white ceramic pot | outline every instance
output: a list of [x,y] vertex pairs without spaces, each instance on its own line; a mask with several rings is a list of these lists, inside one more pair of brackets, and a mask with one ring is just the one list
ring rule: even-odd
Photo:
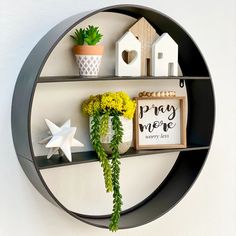
[[[119,117],[122,124],[123,131],[122,142],[119,146],[119,153],[122,154],[123,154],[128,151],[132,143],[133,135],[133,121],[122,116]],[[114,134],[114,130],[112,128],[112,120],[111,122],[112,117],[109,117],[108,126],[108,132],[106,135],[102,136],[100,140],[102,145],[106,152],[106,153],[111,154],[112,152],[111,148],[109,146]],[[90,119],[90,132],[91,130],[91,117]]]
[[76,62],[79,68],[79,74],[82,76],[97,76],[98,74],[101,61],[102,56],[100,55],[75,55],[76,57]]
[[73,51],[75,55],[77,66],[78,64],[79,70],[79,74],[82,76],[97,76],[98,74],[101,61],[103,53],[104,47],[101,45],[92,45],[94,46],[86,45],[76,45],[78,46],[74,46]]

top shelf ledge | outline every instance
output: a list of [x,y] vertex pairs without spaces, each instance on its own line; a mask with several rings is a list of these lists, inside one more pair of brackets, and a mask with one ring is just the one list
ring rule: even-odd
[[41,77],[40,76],[36,83],[51,83],[66,82],[70,82],[89,81],[111,81],[130,80],[166,80],[193,80],[209,80],[210,78],[211,77],[197,76],[140,76],[136,77],[128,76],[117,76],[111,75],[113,76],[103,76],[91,77],[71,76],[45,76]]

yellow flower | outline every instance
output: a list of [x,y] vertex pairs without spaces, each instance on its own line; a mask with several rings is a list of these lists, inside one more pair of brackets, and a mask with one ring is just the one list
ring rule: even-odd
[[89,99],[85,100],[82,105],[82,109],[83,113],[89,116],[93,116],[96,112],[98,112],[102,115],[103,114],[107,114],[111,115],[115,112],[129,119],[132,119],[135,111],[136,105],[135,101],[130,98],[128,94],[122,91],[118,91],[120,92],[107,92],[103,94],[99,94],[95,96],[90,96]]

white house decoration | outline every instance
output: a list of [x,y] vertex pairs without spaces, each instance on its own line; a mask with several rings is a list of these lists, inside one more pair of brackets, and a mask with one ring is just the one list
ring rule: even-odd
[[116,43],[116,76],[141,76],[141,44],[139,40],[130,32],[126,32]]
[[47,119],[45,119],[45,121],[50,131],[51,135],[48,137],[40,141],[41,144],[46,144],[46,148],[50,149],[48,154],[47,156],[48,160],[49,158],[60,150],[61,150],[70,162],[72,161],[71,148],[72,147],[78,146],[79,147],[83,147],[84,145],[76,139],[74,137],[77,128],[75,127],[71,127],[71,123],[69,119],[60,127],[54,124],[54,123]]
[[172,39],[168,33],[164,33],[153,43],[152,48],[152,76],[177,76],[178,74],[178,46],[174,40]]

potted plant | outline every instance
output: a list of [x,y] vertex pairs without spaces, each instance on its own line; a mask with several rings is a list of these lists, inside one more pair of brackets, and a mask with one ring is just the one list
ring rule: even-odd
[[[124,92],[107,92],[107,93],[91,96],[82,103],[82,110],[84,114],[90,117],[90,136],[91,142],[100,162],[103,169],[106,191],[109,192],[113,192],[113,209],[109,227],[110,231],[117,231],[120,217],[122,201],[122,196],[120,192],[119,176],[120,174],[120,154],[126,152],[129,148],[131,144],[133,135],[133,125],[132,121],[136,107],[136,103]],[[108,153],[112,154],[109,160],[108,158]]]
[[104,49],[105,48],[101,45],[97,45],[97,43],[99,43],[103,36],[99,31],[99,28],[91,25],[84,29],[83,28],[77,29],[75,30],[74,35],[70,35],[74,42],[73,52],[75,55],[77,64],[79,68],[79,74],[82,76],[97,76],[99,71],[99,68]]

